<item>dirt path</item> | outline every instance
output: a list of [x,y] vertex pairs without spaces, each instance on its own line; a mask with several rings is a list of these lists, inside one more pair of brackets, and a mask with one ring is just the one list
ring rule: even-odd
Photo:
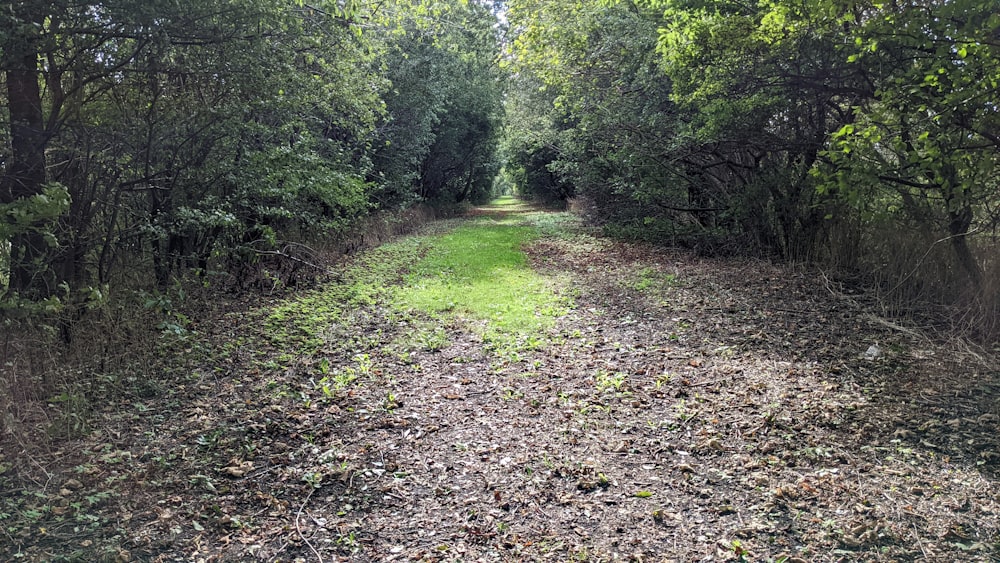
[[[45,492],[87,505],[85,491],[115,490],[74,515],[93,514],[101,525],[83,530],[49,522],[46,537],[8,535],[30,559],[100,554],[110,560],[493,561],[994,561],[1000,559],[1000,497],[997,486],[1000,378],[986,360],[887,324],[870,314],[862,298],[842,296],[815,274],[763,263],[704,260],[687,254],[611,242],[572,228],[544,236],[525,249],[536,271],[570,278],[575,306],[546,337],[546,347],[499,356],[488,352],[467,322],[446,325],[439,345],[400,353],[389,346],[413,326],[377,300],[343,312],[348,321],[323,333],[324,352],[358,376],[356,382],[312,400],[298,391],[316,367],[303,357],[273,361],[288,351],[251,349],[237,343],[261,326],[235,317],[216,326],[213,338],[237,342],[210,370],[195,361],[168,400],[147,400],[141,416],[117,417],[108,411],[108,431],[87,441],[76,455],[59,451],[66,474],[54,474]],[[879,357],[861,357],[877,341]]]

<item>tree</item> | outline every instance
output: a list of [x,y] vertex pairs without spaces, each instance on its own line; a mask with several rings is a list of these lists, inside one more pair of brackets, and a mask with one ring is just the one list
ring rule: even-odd
[[894,208],[918,228],[946,238],[968,283],[978,290],[983,286],[984,271],[968,241],[975,233],[998,221],[994,209],[1000,195],[999,138],[1000,112],[995,103],[1000,74],[1000,15],[987,3],[962,0],[944,3],[915,1],[886,4],[857,3],[853,13],[845,14],[852,49],[847,58],[878,87],[854,109],[854,120],[834,133],[827,166],[820,170],[827,184],[854,203],[875,198]]
[[38,63],[43,47],[42,27],[46,18],[46,3],[19,2],[10,4],[8,10],[0,16],[4,31],[0,37],[0,62],[5,76],[10,128],[9,141],[10,151],[0,189],[0,202],[4,211],[5,231],[10,245],[8,253],[8,284],[11,290],[31,298],[49,298],[56,290],[56,281],[47,263],[47,255],[54,242],[46,228],[46,213],[40,212],[46,203],[46,149],[50,132],[43,112]]
[[[951,259],[926,269],[946,271],[940,296],[960,294],[962,285],[986,291],[987,232],[995,232],[1000,204],[997,152],[1000,124],[995,93],[1000,74],[1000,15],[991,4],[972,0],[875,2],[830,0],[739,2],[731,0],[514,0],[509,4],[513,32],[512,63],[521,90],[509,100],[520,109],[508,145],[509,175],[532,191],[582,193],[595,202],[603,218],[630,225],[628,233],[674,238],[687,227],[696,236],[793,259],[836,261],[839,266],[874,268],[896,261],[896,286],[921,283],[913,275],[929,250],[917,253],[909,264],[884,241],[920,238],[926,246],[951,248]],[[641,65],[655,47],[658,68]]]
[[488,6],[476,2],[462,4],[431,2],[414,6],[398,5],[396,15],[385,22],[386,32],[394,39],[386,57],[391,90],[386,94],[387,118],[379,127],[379,135],[374,156],[378,178],[385,185],[379,197],[383,205],[390,207],[416,200],[452,204],[466,201],[481,202],[490,196],[493,178],[499,166],[495,156],[498,136],[503,118],[503,77],[497,65],[498,41],[496,16]]
[[[260,239],[262,235],[306,237],[343,229],[345,222],[367,212],[368,143],[381,103],[382,82],[367,40],[351,30],[356,4],[319,3],[309,8],[283,2],[72,2],[64,0],[41,3],[12,3],[4,13],[3,68],[10,113],[10,155],[4,171],[2,204],[22,213],[6,212],[10,293],[46,298],[57,289],[109,282],[115,263],[148,264],[161,285],[185,268],[205,266],[218,252]],[[52,180],[65,187],[66,199]]]

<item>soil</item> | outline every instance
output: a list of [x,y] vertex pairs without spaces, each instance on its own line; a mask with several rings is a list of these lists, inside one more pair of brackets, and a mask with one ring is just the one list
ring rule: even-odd
[[[1000,561],[1000,401],[1000,374],[994,357],[913,327],[882,319],[867,294],[848,294],[819,271],[759,261],[703,258],[681,251],[610,241],[580,230],[572,235],[542,237],[525,249],[538,272],[570,277],[575,306],[547,336],[544,348],[502,356],[486,351],[473,323],[457,319],[445,328],[449,344],[435,351],[392,352],[390,344],[409,327],[380,302],[349,311],[351,329],[330,328],[324,351],[334,364],[347,366],[360,351],[371,360],[356,385],[313,401],[298,393],[311,376],[310,358],[297,358],[278,371],[268,362],[289,351],[256,347],[263,326],[252,311],[231,312],[201,326],[202,343],[177,345],[146,392],[109,400],[86,437],[43,447],[5,445],[7,499],[34,495],[44,515],[7,514],[0,537],[0,558],[33,560],[208,561],[953,561]],[[243,342],[228,357],[206,362],[220,342]]]

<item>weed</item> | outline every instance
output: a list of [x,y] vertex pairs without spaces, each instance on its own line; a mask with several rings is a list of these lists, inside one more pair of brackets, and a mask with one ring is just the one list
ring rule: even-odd
[[387,392],[384,402],[383,407],[386,412],[392,414],[400,405],[395,394],[391,392]]
[[737,557],[737,561],[741,562],[745,562],[750,554],[743,546],[739,540],[732,540],[730,543],[730,548]]
[[[185,337],[188,332],[187,328],[191,322],[189,318],[175,310],[173,297],[161,292],[148,293],[140,290],[139,295],[144,309],[156,313],[161,319],[155,327],[163,334],[178,337]],[[183,301],[187,298],[183,288],[179,282],[172,288],[178,301]]]
[[90,417],[90,404],[84,389],[79,385],[70,385],[58,395],[50,398],[48,402],[59,407],[58,415],[49,426],[48,430],[49,434],[55,437],[70,438],[82,435],[88,430],[88,421]]
[[322,487],[323,476],[320,472],[308,472],[303,476],[302,480],[309,485],[315,489]]
[[551,471],[556,468],[556,464],[547,454],[543,453],[541,461],[544,466]]
[[111,498],[111,493],[106,491],[102,491],[95,493],[91,494],[84,497],[87,502],[90,506],[94,506],[100,504],[105,501]]
[[688,411],[686,400],[682,398],[676,403],[674,407],[676,418],[682,421],[686,421],[692,416],[689,410]]
[[640,292],[648,289],[654,285],[656,271],[652,268],[647,267],[637,272],[637,280],[632,283],[632,288]]
[[[203,434],[198,436],[195,441],[198,446],[206,451],[210,451],[214,449],[218,446],[220,438],[224,434],[224,430],[220,429],[216,429],[207,434]],[[105,459],[102,458],[103,461],[110,461]]]
[[650,267],[645,267],[636,272],[634,281],[626,285],[639,292],[660,290],[660,291],[674,287],[678,284],[678,277],[674,274],[661,274],[656,268]]
[[664,386],[670,382],[673,376],[672,374],[665,372],[658,376],[654,382],[654,389],[659,390]]
[[350,531],[347,535],[341,535],[337,538],[335,543],[342,547],[347,549],[352,554],[359,552],[361,548],[358,540],[354,531]]
[[627,378],[627,374],[623,372],[616,372],[612,373],[605,370],[598,370],[595,376],[595,383],[598,391],[602,393],[608,391],[613,390],[620,393],[626,382]]
[[416,340],[420,348],[428,352],[436,352],[448,347],[451,343],[446,333],[441,327],[435,327],[432,329],[418,332],[416,336]]
[[505,388],[501,397],[502,401],[509,401],[522,398],[525,394],[521,391],[510,388]]

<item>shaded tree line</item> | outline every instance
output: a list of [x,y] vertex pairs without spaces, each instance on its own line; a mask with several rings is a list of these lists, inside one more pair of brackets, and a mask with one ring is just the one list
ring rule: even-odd
[[366,215],[421,204],[450,205],[487,199],[498,164],[495,154],[503,107],[497,58],[498,24],[490,3],[419,0],[289,2],[282,0],[53,0],[4,2],[0,9],[0,202],[0,307],[8,318],[55,311],[68,304],[96,302],[117,289],[166,284],[189,273],[236,272],[291,243],[308,243],[342,237]]
[[963,305],[962,314],[975,313],[981,336],[997,330],[1000,287],[995,284],[1000,190],[998,130],[1000,123],[1000,16],[992,2],[911,0],[889,2],[824,0],[741,2],[726,0],[511,0],[509,14],[513,35],[508,60],[514,79],[508,101],[512,132],[505,143],[506,175],[522,192],[546,199],[584,198],[599,221],[623,235],[682,243],[710,252],[751,253],[826,264],[863,276],[894,307],[907,308],[917,301]]

